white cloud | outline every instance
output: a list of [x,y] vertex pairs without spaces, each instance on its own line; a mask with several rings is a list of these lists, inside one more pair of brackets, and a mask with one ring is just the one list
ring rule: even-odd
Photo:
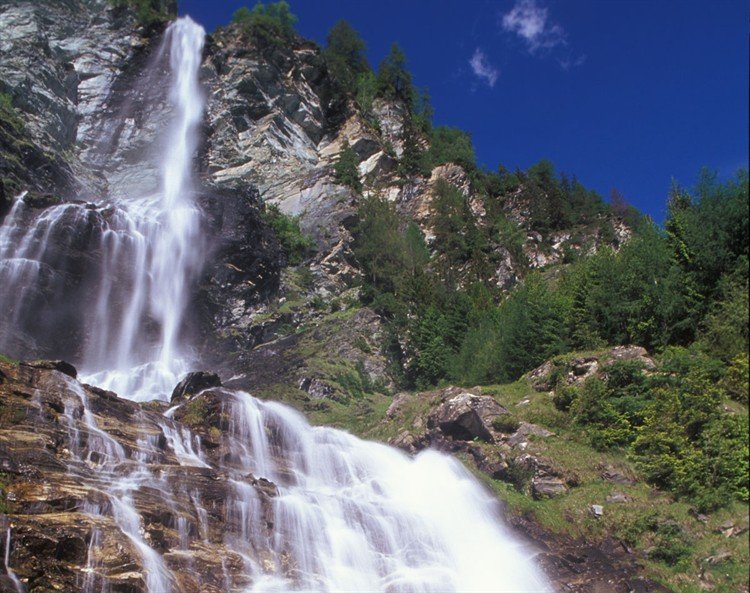
[[565,32],[561,26],[550,21],[547,8],[539,5],[536,0],[516,0],[515,4],[511,10],[502,16],[502,26],[505,31],[515,33],[525,41],[531,53],[565,44]]
[[478,47],[469,61],[469,63],[474,74],[479,78],[484,80],[490,87],[494,87],[495,84],[499,76],[499,70],[491,65],[488,60],[486,55]]
[[568,71],[574,68],[578,67],[582,65],[586,62],[587,57],[584,53],[576,58],[570,57],[566,57],[557,61],[563,70]]

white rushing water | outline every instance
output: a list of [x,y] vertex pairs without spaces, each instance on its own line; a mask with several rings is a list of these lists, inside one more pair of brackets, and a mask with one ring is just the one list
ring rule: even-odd
[[[84,337],[82,372],[87,381],[137,400],[166,399],[189,366],[189,356],[180,336],[188,297],[203,263],[204,247],[200,226],[201,215],[193,200],[192,161],[198,142],[198,129],[204,109],[204,96],[198,81],[205,31],[187,17],[170,24],[150,68],[158,74],[168,61],[170,83],[166,99],[171,107],[171,119],[162,138],[159,157],[160,185],[155,194],[131,195],[121,189],[114,200],[103,196],[101,204],[66,203],[48,208],[36,217],[20,195],[0,229],[0,302],[6,314],[5,328],[19,327],[22,321],[33,335],[53,335],[62,331],[78,330]],[[45,320],[64,318],[63,311],[76,308],[76,303],[65,303],[69,262],[63,261],[80,235],[92,234],[95,245],[81,247],[99,259],[79,264],[86,283],[82,295],[96,294],[93,303],[77,303],[80,310],[91,304],[92,309],[71,315],[78,329],[45,325]]]
[[[401,593],[538,592],[550,590],[530,559],[530,551],[515,541],[501,524],[498,505],[456,460],[429,450],[412,459],[391,447],[364,441],[339,430],[310,426],[302,416],[284,405],[260,401],[243,392],[226,392],[231,412],[232,455],[227,464],[240,472],[266,477],[279,485],[279,496],[274,499],[274,537],[270,543],[276,566],[281,567],[283,558],[290,558],[297,570],[293,578],[280,571],[264,571],[250,591],[260,593],[300,591]],[[257,534],[257,501],[253,491],[238,484],[232,504],[238,517],[234,532],[226,533],[234,548],[252,556],[252,550],[262,545],[262,535]]]
[[[241,569],[222,560],[225,593],[483,593],[551,591],[526,547],[513,538],[501,522],[497,503],[456,460],[430,450],[413,458],[386,446],[361,440],[339,430],[311,427],[301,415],[280,404],[260,401],[243,392],[221,391],[228,431],[222,436],[221,455],[213,458],[203,452],[199,438],[171,419],[173,407],[155,427],[131,419],[139,436],[137,448],[123,447],[121,433],[101,427],[80,382],[65,378],[66,401],[62,419],[68,428],[71,476],[100,494],[82,508],[94,523],[80,585],[84,593],[108,591],[107,579],[100,575],[102,541],[106,534],[95,520],[109,516],[139,557],[148,593],[178,592],[178,570],[149,542],[142,513],[143,499],[150,497],[173,509],[181,553],[209,543],[211,519],[197,488],[183,482],[177,468],[214,472],[228,483],[221,542],[213,541],[241,557]],[[96,296],[82,335],[86,335],[84,379],[133,400],[165,399],[191,363],[181,335],[188,294],[203,262],[199,212],[195,205],[191,170],[204,103],[198,77],[205,31],[186,17],[169,26],[157,57],[169,57],[171,119],[160,165],[161,185],[156,194],[122,197],[100,206],[64,204],[49,208],[34,218],[21,195],[0,229],[0,304],[28,295],[24,307],[37,307],[37,293],[53,294],[61,282],[53,258],[80,224],[96,230],[100,271],[92,283]],[[19,305],[8,306],[10,324],[35,317]],[[279,490],[266,501],[258,494],[258,480],[270,480]],[[22,585],[9,568],[10,535],[7,531],[5,569],[20,592]],[[181,563],[179,572],[195,572],[192,563]]]
[[[160,52],[168,54],[172,80],[169,96],[174,112],[161,164],[161,189],[157,195],[117,201],[116,223],[102,234],[102,247],[109,275],[105,275],[101,284],[95,315],[95,331],[87,348],[85,369],[91,382],[139,400],[165,398],[188,367],[179,342],[180,332],[191,282],[200,270],[204,250],[200,230],[200,213],[195,205],[192,178],[192,161],[198,141],[198,129],[204,109],[204,98],[198,79],[205,33],[203,29],[187,17],[172,24],[167,30]],[[121,291],[112,290],[120,278],[113,275],[125,268],[133,274],[126,286],[129,302],[118,319],[112,319],[113,299],[121,296]],[[147,350],[150,356],[144,361],[142,354],[144,328],[148,320],[155,320],[159,327],[158,340]]]
[[10,566],[11,533],[11,529],[9,526],[6,531],[5,551],[4,558],[4,565],[6,574],[9,578],[16,592],[17,593],[24,593],[24,588],[17,576]]

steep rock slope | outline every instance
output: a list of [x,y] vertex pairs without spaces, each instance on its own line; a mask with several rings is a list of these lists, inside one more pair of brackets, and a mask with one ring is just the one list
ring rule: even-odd
[[[143,592],[164,567],[179,575],[177,582],[170,582],[170,590],[199,591],[229,582],[244,582],[244,561],[237,547],[230,545],[231,533],[239,534],[248,527],[242,524],[242,515],[232,510],[234,485],[222,472],[198,460],[191,448],[199,444],[182,425],[163,416],[163,407],[139,405],[94,388],[80,385],[74,378],[75,369],[63,363],[33,363],[19,366],[0,363],[0,458],[2,477],[3,547],[9,564],[28,591],[74,591],[105,587],[110,591]],[[268,499],[276,495],[275,485],[248,475],[243,480],[267,515],[268,523],[257,528],[268,530],[272,524]],[[163,565],[150,563],[142,548],[145,543],[161,553]],[[145,518],[143,529],[128,526],[128,513],[131,508]],[[10,575],[0,577],[0,591],[15,591]],[[187,550],[184,542],[197,536],[200,543]],[[135,484],[146,479],[148,484],[139,488]]]

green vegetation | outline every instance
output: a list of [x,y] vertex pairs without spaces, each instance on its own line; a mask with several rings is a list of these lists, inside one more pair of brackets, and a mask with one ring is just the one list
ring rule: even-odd
[[275,204],[267,204],[263,213],[264,220],[271,227],[280,243],[286,257],[288,265],[296,265],[302,262],[314,249],[314,245],[311,239],[303,234],[299,226],[298,218],[284,214]]
[[[544,361],[556,356],[552,395],[536,394],[523,381],[486,389],[513,413],[497,419],[496,430],[512,433],[522,421],[538,423],[557,432],[554,438],[529,437],[529,450],[555,460],[579,480],[565,495],[543,501],[529,497],[530,472],[520,464],[508,466],[509,483],[489,481],[513,512],[527,514],[548,530],[596,540],[612,535],[641,552],[650,574],[679,591],[697,591],[696,574],[711,574],[717,591],[738,589],[746,580],[747,539],[716,535],[723,520],[740,515],[748,498],[748,174],[744,171],[725,184],[704,171],[694,192],[675,186],[670,194],[668,219],[663,230],[635,211],[615,189],[609,203],[545,159],[524,171],[486,170],[478,166],[470,135],[453,127],[433,126],[428,92],[417,90],[403,50],[395,43],[375,73],[365,59],[365,42],[345,20],[332,27],[323,54],[337,93],[351,103],[375,130],[380,126],[374,112],[377,98],[393,102],[402,116],[399,181],[409,185],[441,164],[454,163],[466,170],[470,191],[441,180],[431,186],[429,246],[418,225],[405,219],[392,203],[376,195],[361,199],[352,251],[362,272],[359,299],[386,320],[382,348],[389,357],[398,388],[426,389],[448,383],[490,385],[514,381]],[[315,421],[339,425],[363,435],[387,439],[410,427],[431,405],[420,393],[406,406],[402,426],[379,422],[388,402],[351,361],[326,359],[325,351],[300,330],[297,353],[311,363],[335,396],[301,405]],[[642,344],[656,357],[657,369],[645,369],[633,362],[617,362],[581,384],[568,385],[566,366],[574,352],[595,351],[622,344]],[[562,231],[569,236],[561,265],[531,271],[524,250],[529,232],[539,236],[538,250],[548,254]],[[337,181],[361,193],[357,154],[345,143],[334,166]],[[295,301],[295,308],[311,303],[328,324],[349,313],[331,309],[321,298]],[[589,508],[620,492],[627,497],[627,504],[606,504],[604,517],[594,517]],[[602,464],[629,476],[624,485],[602,481]],[[620,246],[615,221],[624,221],[635,235]],[[277,395],[299,403],[305,396],[291,388]],[[509,257],[515,277],[498,277]],[[364,342],[357,352],[370,353],[372,346]]]
[[334,166],[335,178],[337,182],[352,188],[359,193],[362,191],[362,184],[360,180],[358,166],[360,158],[345,139]]
[[[748,549],[746,504],[729,498],[723,507],[701,515],[691,500],[655,489],[640,479],[636,462],[621,447],[601,450],[592,447],[588,427],[570,421],[570,414],[558,410],[547,393],[536,392],[525,379],[513,383],[485,387],[481,390],[513,413],[497,418],[495,429],[509,432],[520,422],[534,423],[555,431],[550,437],[530,436],[521,456],[528,454],[550,460],[572,484],[566,493],[550,498],[534,498],[528,490],[533,473],[526,465],[513,463],[514,453],[502,448],[509,461],[508,470],[503,480],[493,479],[478,470],[470,455],[462,460],[504,503],[508,514],[528,518],[547,532],[581,540],[592,545],[606,541],[619,540],[631,549],[643,568],[643,574],[664,584],[668,589],[685,593],[699,593],[698,574],[716,586],[715,591],[739,591],[747,583],[746,564]],[[363,427],[363,417],[352,418],[345,426],[356,433],[384,440],[392,439],[405,431],[413,432],[416,419],[424,419],[435,403],[436,392],[411,393],[399,406],[399,413],[393,419],[382,421],[375,416]],[[472,443],[490,460],[498,459],[498,446],[490,443]],[[632,363],[617,363],[619,378],[612,381],[617,384],[639,368]],[[573,358],[589,355],[601,356],[602,351],[559,356],[559,373]],[[591,509],[592,504],[603,505],[603,516],[595,517]],[[666,377],[673,371],[659,360],[659,372]],[[613,482],[602,477],[606,472],[618,477]]]
[[639,363],[632,361],[616,362],[607,367],[605,380],[592,376],[579,389],[558,380],[553,401],[558,409],[569,414],[573,423],[583,429],[582,434],[596,450],[626,450],[647,482],[694,503],[700,511],[710,511],[735,499],[748,502],[748,418],[746,410],[726,412],[722,407],[730,397],[718,380],[726,372],[718,361],[698,352],[671,346],[660,356],[658,371],[646,374]]
[[7,489],[10,482],[8,474],[0,471],[0,514],[5,514],[11,512],[11,506],[7,498]]
[[403,51],[398,44],[394,42],[391,46],[389,54],[383,60],[378,67],[377,78],[377,91],[379,96],[393,100],[399,100],[410,108],[414,100],[414,90],[412,82],[412,77],[406,65],[406,57]]
[[266,4],[260,2],[256,3],[251,10],[243,6],[234,12],[231,23],[240,25],[253,41],[257,45],[262,48],[281,46],[295,35],[294,26],[298,19],[290,10],[289,4],[284,0],[278,2]]
[[426,156],[431,168],[445,163],[455,163],[470,171],[476,168],[476,159],[470,134],[459,129],[446,126],[437,126],[430,136],[430,147]]
[[[523,262],[523,231],[501,214],[489,218],[494,224],[478,226],[464,194],[449,183],[439,180],[433,188],[432,227],[435,237],[433,254],[428,250],[417,226],[405,226],[393,205],[379,198],[371,198],[362,203],[355,235],[354,253],[364,273],[362,299],[388,319],[397,342],[406,345],[406,351],[395,352],[397,358],[412,361],[404,370],[405,386],[430,386],[444,380],[477,383],[511,380],[547,358],[568,349],[569,301],[567,294],[549,287],[541,275],[530,275],[525,284],[496,307],[500,293],[487,281],[497,266],[497,245],[506,245],[515,260]],[[467,277],[474,282],[464,288],[458,287]]]
[[545,159],[531,167],[525,172],[517,171],[506,182],[516,182],[521,193],[520,198],[528,203],[532,228],[542,233],[571,227],[575,224],[583,224],[591,222],[600,214],[606,211],[606,207],[600,196],[595,192],[587,190],[574,177],[571,181],[565,174],[558,176],[552,163]]
[[372,73],[365,55],[366,46],[356,30],[346,20],[339,20],[331,29],[327,37],[327,47],[323,52],[330,74],[343,90],[358,88],[358,77]]
[[162,9],[158,0],[109,0],[112,6],[117,9],[129,9],[134,12],[137,20],[140,24],[147,26],[167,21],[175,16],[166,12]]
[[20,165],[19,155],[23,154],[24,149],[30,147],[23,122],[17,113],[13,105],[12,97],[6,93],[0,93],[0,215],[10,206],[13,197],[20,191],[21,185],[17,172]]
[[506,218],[498,217],[496,224],[478,227],[464,195],[445,181],[435,184],[432,205],[433,252],[429,251],[417,227],[405,225],[391,203],[375,197],[362,202],[353,251],[363,271],[362,300],[386,317],[391,338],[386,346],[403,387],[425,388],[447,382],[473,385],[511,381],[555,355],[576,350],[635,343],[661,354],[668,371],[645,380],[639,369],[615,366],[606,382],[594,378],[579,390],[561,387],[554,399],[561,413],[585,429],[590,445],[601,450],[627,448],[648,481],[707,509],[734,497],[747,500],[747,448],[740,446],[747,433],[747,410],[729,416],[720,411],[729,400],[746,406],[748,330],[747,269],[748,258],[747,173],[741,171],[736,179],[721,185],[705,174],[695,196],[681,191],[680,204],[672,203],[665,233],[650,224],[641,224],[635,237],[617,252],[607,248],[572,263],[550,276],[542,272],[528,273],[523,282],[504,297],[487,281],[497,234],[515,238],[517,252],[520,239]]
[[188,426],[195,429],[199,429],[204,427],[206,422],[207,412],[208,412],[205,400],[201,398],[195,398],[185,404],[185,411],[181,418],[181,421]]
[[[13,104],[12,97],[6,93],[0,93],[0,140],[3,140],[2,144],[6,144],[6,135],[15,137],[23,135],[24,131],[24,125],[21,119],[18,115]],[[10,152],[11,157],[16,156]],[[12,138],[13,141],[17,138]],[[8,142],[12,140],[9,138]]]

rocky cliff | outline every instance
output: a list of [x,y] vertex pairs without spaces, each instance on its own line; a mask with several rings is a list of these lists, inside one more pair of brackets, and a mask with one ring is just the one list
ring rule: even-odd
[[[218,363],[228,355],[245,357],[252,348],[293,332],[320,314],[309,314],[314,299],[337,300],[339,310],[352,300],[344,295],[359,275],[351,253],[352,230],[361,195],[336,182],[332,167],[345,141],[356,151],[366,194],[379,193],[396,204],[404,217],[418,222],[429,242],[433,238],[431,204],[437,179],[445,180],[465,194],[478,225],[486,224],[481,195],[474,194],[467,172],[458,165],[439,165],[427,176],[401,177],[397,168],[405,110],[398,101],[375,100],[372,118],[366,119],[332,79],[318,47],[296,36],[286,45],[257,46],[240,26],[218,29],[207,42],[201,76],[208,103],[198,166],[202,183],[200,203],[209,232],[211,256],[194,297],[190,332],[199,337],[203,357]],[[154,142],[157,123],[170,116],[164,86],[142,74],[151,60],[164,24],[140,24],[130,9],[104,0],[6,4],[0,11],[0,23],[6,31],[0,65],[0,91],[7,98],[2,125],[4,211],[13,197],[26,190],[25,217],[38,217],[48,206],[71,201],[89,202],[89,215],[75,217],[81,225],[66,261],[46,261],[55,275],[63,277],[61,293],[38,295],[39,300],[77,301],[86,298],[87,254],[95,250],[106,209],[101,198],[154,190],[158,175],[148,155],[165,149]],[[597,228],[563,231],[544,237],[530,229],[525,204],[508,199],[503,206],[509,217],[528,227],[523,249],[531,268],[561,261],[570,250],[595,250],[599,241]],[[285,214],[298,216],[302,230],[316,245],[302,282],[295,271],[281,276],[284,259],[261,213],[263,203],[277,204]],[[80,335],[51,344],[37,344],[23,335],[14,340],[18,355],[79,358]],[[492,282],[509,289],[526,270],[501,241],[494,246]],[[384,362],[367,359],[375,381],[391,382],[383,372]],[[627,240],[629,229],[615,220],[614,242]],[[59,322],[55,335],[66,335],[64,328],[86,325],[68,320]],[[353,339],[369,337],[373,328]],[[166,15],[175,7],[164,5]],[[64,237],[68,226],[57,230]]]

